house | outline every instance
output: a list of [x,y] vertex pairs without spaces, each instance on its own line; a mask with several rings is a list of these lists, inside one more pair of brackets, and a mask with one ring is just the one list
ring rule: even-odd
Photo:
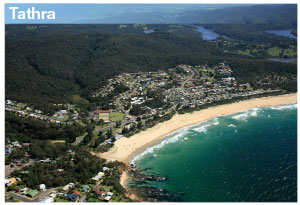
[[89,190],[89,186],[87,185],[82,185],[80,191],[83,192],[87,192]]
[[112,198],[113,194],[112,192],[107,192],[106,194],[107,196],[111,196]]
[[7,186],[9,186],[17,183],[17,182],[16,178],[10,178],[8,179],[9,183],[8,181]]
[[51,161],[50,158],[48,158],[44,160],[40,160],[40,162],[47,163]]
[[112,198],[111,196],[106,196],[104,199],[105,202],[109,202]]
[[75,194],[68,194],[64,197],[68,200],[74,202],[79,198],[79,196]]
[[123,137],[123,135],[119,134],[118,134],[114,136],[116,140],[117,140]]
[[52,193],[49,195],[51,198],[55,198],[57,194],[56,193]]
[[21,189],[17,186],[15,186],[14,189],[14,191],[19,192]]
[[28,192],[28,188],[22,188],[24,189],[20,189],[20,192],[23,194],[27,194]]
[[48,198],[44,198],[40,203],[50,203],[54,202],[54,198],[50,197],[46,197]]
[[104,196],[104,192],[99,190],[100,189],[94,188],[93,187],[92,193],[93,191],[96,195],[102,197],[100,196]]
[[69,192],[70,189],[76,185],[74,183],[70,183],[66,185],[62,188],[62,191],[67,192]]
[[39,190],[45,190],[46,189],[46,185],[44,184],[40,184],[39,186]]
[[79,196],[80,196],[80,192],[76,190],[74,190],[73,193],[74,194],[78,195]]
[[12,151],[10,148],[5,148],[5,153],[10,154]]
[[109,170],[109,168],[107,167],[103,167],[103,170],[104,172]]
[[92,180],[98,181],[98,180],[104,176],[104,172],[99,172],[97,175],[92,178]]
[[69,192],[70,188],[70,186],[69,185],[65,185],[62,189],[62,191],[67,192]]
[[96,189],[95,194],[100,197],[104,195],[104,192],[100,191],[101,190],[97,190]]
[[10,185],[10,181],[7,179],[5,179],[5,185],[8,186]]
[[36,189],[32,189],[34,190],[30,190],[27,194],[28,196],[33,197],[37,195],[38,194],[38,190]]
[[21,146],[18,141],[13,142],[11,144],[15,147],[21,147]]

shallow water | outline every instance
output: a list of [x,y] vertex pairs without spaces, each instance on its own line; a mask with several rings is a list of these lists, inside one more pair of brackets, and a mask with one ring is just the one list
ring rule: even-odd
[[137,155],[132,162],[142,168],[151,168],[147,173],[158,174],[169,179],[165,182],[150,182],[150,186],[163,188],[172,193],[184,192],[183,201],[196,202],[214,202],[269,201],[297,201],[297,109],[296,104],[278,106],[267,108],[257,108],[232,115],[218,117],[201,124],[188,127],[171,134]]

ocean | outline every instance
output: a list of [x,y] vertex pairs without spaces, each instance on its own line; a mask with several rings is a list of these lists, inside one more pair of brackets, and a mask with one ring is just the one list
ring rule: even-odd
[[168,181],[158,182],[147,182],[149,187],[162,188],[173,194],[181,193],[181,201],[190,202],[297,202],[297,103],[279,106],[260,108],[256,108],[230,115],[217,117],[203,123],[181,129],[169,135],[138,153],[131,161],[139,168],[145,169],[144,173],[166,177]]

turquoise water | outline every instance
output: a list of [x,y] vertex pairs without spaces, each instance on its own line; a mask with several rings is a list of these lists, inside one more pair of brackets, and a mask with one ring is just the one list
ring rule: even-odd
[[265,108],[257,108],[232,115],[218,117],[201,124],[185,128],[173,133],[135,156],[132,161],[137,167],[150,169],[146,172],[169,178],[164,182],[150,182],[149,186],[163,188],[174,194],[184,192],[183,201],[192,202],[259,202],[297,201],[297,104],[288,105]]

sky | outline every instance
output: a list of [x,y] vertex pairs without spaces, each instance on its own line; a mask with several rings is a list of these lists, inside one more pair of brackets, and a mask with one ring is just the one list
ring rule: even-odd
[[[105,20],[113,17],[117,17],[129,13],[149,13],[149,16],[153,12],[161,12],[174,13],[179,12],[184,10],[199,9],[214,9],[227,7],[232,6],[238,6],[227,4],[228,5],[220,4],[199,4],[195,5],[191,4],[5,4],[5,23],[8,24],[17,23],[15,24],[32,23],[60,23],[64,24],[71,23],[89,23],[90,20],[101,19],[104,24]],[[55,11],[56,19],[54,20],[50,20],[46,19],[42,20],[24,20],[12,19],[12,10],[8,7],[19,7],[19,11],[25,11],[29,8],[35,7],[35,11]],[[122,20],[120,18],[120,23]]]

